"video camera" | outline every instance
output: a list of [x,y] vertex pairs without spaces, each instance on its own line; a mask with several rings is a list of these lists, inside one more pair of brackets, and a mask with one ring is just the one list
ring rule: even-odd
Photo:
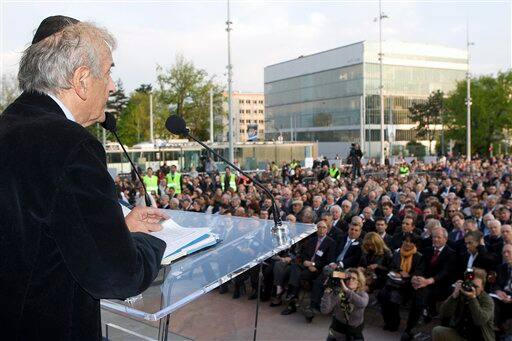
[[330,288],[334,291],[340,289],[341,284],[341,280],[345,280],[348,276],[347,276],[346,272],[343,271],[343,268],[341,264],[338,264],[336,269],[331,272],[325,284],[326,287]]

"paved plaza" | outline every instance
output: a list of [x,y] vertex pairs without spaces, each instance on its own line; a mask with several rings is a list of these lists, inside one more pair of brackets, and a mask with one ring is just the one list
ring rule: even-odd
[[[245,295],[236,300],[231,298],[231,294],[220,295],[216,290],[191,303],[178,311],[171,317],[169,340],[252,340],[253,336],[256,301],[249,301]],[[325,340],[330,322],[330,316],[316,316],[312,323],[306,323],[304,316],[299,312],[286,317],[279,314],[284,307],[270,308],[268,302],[260,303],[257,340]],[[365,339],[384,341],[399,340],[400,332],[388,332],[381,329],[382,321],[377,307],[369,307],[366,316]],[[157,337],[157,324],[146,321],[142,323],[104,311],[102,311],[103,324],[110,323],[118,325],[154,339]],[[110,330],[109,335],[110,340],[142,340],[138,337],[129,335],[120,331]],[[420,326],[420,331],[429,332],[432,326]]]

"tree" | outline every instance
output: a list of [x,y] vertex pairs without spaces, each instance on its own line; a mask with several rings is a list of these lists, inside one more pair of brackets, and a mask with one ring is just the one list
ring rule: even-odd
[[429,155],[432,155],[432,142],[436,137],[436,126],[442,123],[442,118],[444,107],[444,95],[442,91],[438,90],[431,93],[425,102],[414,103],[409,109],[410,113],[410,117],[413,122],[417,124],[416,129],[417,137],[421,139],[425,139],[429,141]]
[[[158,96],[156,112],[156,125],[155,130],[157,134],[165,136],[166,132],[164,126],[165,120],[168,116],[168,106],[173,103],[176,107],[176,114],[184,118],[193,135],[203,140],[207,140],[209,136],[209,113],[210,91],[213,90],[213,104],[215,115],[225,115],[222,104],[224,100],[223,92],[224,88],[213,82],[213,77],[209,78],[207,72],[201,69],[197,69],[192,62],[186,60],[182,55],[178,55],[173,66],[167,70],[160,66],[157,67],[157,79],[159,88],[156,92]],[[217,123],[215,129],[222,129],[222,125]]]
[[[505,132],[512,128],[512,70],[505,73],[499,72],[496,77],[490,76],[482,76],[471,81],[471,96],[472,100],[471,113],[471,117],[472,153],[477,153],[483,155],[487,153],[490,146],[503,140]],[[457,146],[461,147],[464,152],[466,149],[466,138],[467,128],[466,119],[467,115],[466,106],[466,90],[467,84],[465,79],[457,84],[456,88],[445,101],[446,111],[446,115],[447,137],[457,141]]]
[[123,110],[127,107],[128,101],[129,100],[125,94],[125,91],[121,79],[116,80],[116,91],[110,94],[106,106],[108,111],[113,112],[118,120]]
[[13,75],[4,74],[1,79],[0,92],[0,115],[4,111],[7,106],[14,101],[19,94],[18,83],[16,79]]
[[142,91],[134,91],[130,96],[126,107],[122,112],[118,125],[119,136],[125,144],[131,146],[140,142],[149,140],[149,93]]

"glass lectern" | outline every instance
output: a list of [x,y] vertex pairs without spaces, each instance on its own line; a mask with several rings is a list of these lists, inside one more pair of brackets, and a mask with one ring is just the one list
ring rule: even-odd
[[157,278],[151,286],[140,295],[123,301],[117,300],[101,300],[101,307],[114,312],[119,312],[135,318],[151,321],[159,321],[159,340],[166,340],[170,314],[195,299],[207,293],[235,277],[239,274],[255,266],[279,252],[288,248],[316,231],[316,227],[312,224],[290,223],[284,222],[280,230],[273,231],[274,224],[273,220],[262,220],[254,218],[245,218],[197,213],[191,212],[165,210],[167,214],[182,227],[209,227],[213,233],[219,237],[220,242],[214,246],[173,262],[169,265],[163,266]]

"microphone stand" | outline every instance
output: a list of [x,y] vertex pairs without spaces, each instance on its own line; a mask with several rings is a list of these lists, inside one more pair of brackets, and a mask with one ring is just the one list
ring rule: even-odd
[[151,200],[148,193],[145,185],[133,162],[132,161],[124,146],[121,142],[119,138],[115,129],[113,130],[109,130],[115,137],[118,142],[122,148],[125,155],[128,159],[138,179],[141,183],[144,189],[145,193],[145,203],[147,207],[151,207],[152,205]]
[[230,166],[242,174],[249,179],[259,188],[264,191],[267,196],[271,199],[272,203],[272,211],[274,223],[275,224],[272,230],[273,232],[277,231],[282,228],[282,222],[281,218],[279,214],[279,209],[276,204],[275,199],[272,193],[256,179],[251,176],[241,169],[220,155],[211,148],[201,141],[189,133],[189,129],[186,129],[185,136],[190,138],[201,145],[203,147],[213,153],[217,157],[225,162]]

